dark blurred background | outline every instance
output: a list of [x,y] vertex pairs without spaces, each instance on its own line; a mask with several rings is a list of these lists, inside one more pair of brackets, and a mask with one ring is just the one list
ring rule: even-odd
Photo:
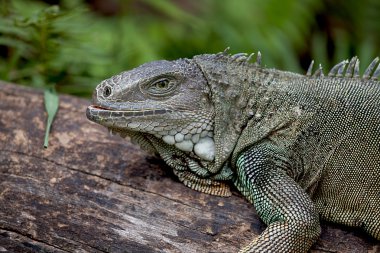
[[245,52],[250,53],[260,50],[263,56],[263,63],[267,66],[304,73],[312,59],[323,64],[325,71],[338,61],[358,55],[361,61],[362,71],[373,58],[380,55],[380,0],[235,0],[231,1],[215,0],[47,0],[0,0],[0,79],[25,85],[45,88],[52,85],[60,92],[84,96],[89,96],[99,81],[119,72],[132,68],[145,62],[160,59],[190,58],[195,54],[220,52],[229,46],[232,53]]

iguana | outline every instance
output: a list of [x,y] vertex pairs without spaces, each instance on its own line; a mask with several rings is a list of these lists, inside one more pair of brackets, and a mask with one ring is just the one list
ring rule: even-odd
[[227,51],[216,54],[195,55],[192,59],[165,60],[150,62],[102,81],[94,91],[93,103],[86,111],[88,119],[107,127],[111,132],[130,137],[144,148],[156,153],[173,169],[174,173],[185,185],[201,192],[222,196],[230,195],[227,180],[231,180],[239,191],[254,205],[258,214],[267,226],[264,232],[239,252],[307,252],[320,235],[319,219],[361,228],[380,241],[380,83],[378,79],[380,72],[379,58],[375,59],[366,70],[363,76],[359,76],[359,61],[357,57],[343,61],[332,68],[328,75],[324,76],[321,65],[313,74],[313,61],[305,75],[261,67],[261,54],[257,53],[256,62],[250,62],[251,56],[243,53],[231,55]]

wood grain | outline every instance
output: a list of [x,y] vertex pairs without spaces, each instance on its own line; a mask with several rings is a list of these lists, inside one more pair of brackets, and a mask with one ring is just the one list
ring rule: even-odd
[[[235,190],[230,198],[215,197],[196,192],[182,185],[173,175],[169,168],[159,159],[142,151],[128,141],[116,136],[110,137],[106,129],[88,121],[85,115],[85,110],[90,101],[62,95],[59,111],[52,128],[49,148],[43,149],[43,141],[46,116],[44,109],[42,91],[0,82],[0,252],[217,252],[237,252],[239,247],[247,243],[261,232],[265,227],[258,218],[252,206],[248,203]],[[323,224],[323,235],[310,252],[380,252],[380,243],[361,232],[331,224]]]

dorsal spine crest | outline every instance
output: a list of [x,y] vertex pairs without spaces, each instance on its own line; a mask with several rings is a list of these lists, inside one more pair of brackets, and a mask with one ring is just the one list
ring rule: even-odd
[[[377,56],[369,65],[366,69],[362,77],[360,77],[359,67],[360,61],[356,55],[349,60],[344,60],[332,67],[327,76],[329,77],[344,78],[361,78],[367,80],[378,80],[380,76],[380,60]],[[218,56],[230,58],[232,62],[237,62],[238,64],[242,64],[250,62],[254,55],[254,52],[249,55],[246,53],[229,54],[230,47],[227,47],[224,51],[217,54]],[[323,68],[320,63],[317,69],[313,74],[314,60],[312,60],[309,66],[307,71],[306,76],[311,77],[315,77],[320,78],[324,77]],[[261,66],[262,57],[260,51],[257,52],[256,60],[253,64],[257,67]]]
[[[329,77],[346,78],[360,78],[359,67],[360,62],[357,56],[353,56],[350,61],[346,60],[342,61],[331,68],[328,74]],[[378,80],[380,75],[380,60],[377,56],[370,64],[365,71],[361,79],[368,80]],[[313,77],[324,77],[323,72],[321,64],[320,64],[318,69],[314,72]],[[306,74],[306,76],[311,76],[312,71],[314,63],[314,59],[310,65]]]

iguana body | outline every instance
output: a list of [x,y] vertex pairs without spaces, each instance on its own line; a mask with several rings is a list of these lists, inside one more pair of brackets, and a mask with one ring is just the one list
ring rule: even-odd
[[184,184],[196,190],[216,195],[226,196],[230,194],[225,180],[231,180],[248,200],[253,203],[259,215],[268,226],[263,233],[240,252],[306,252],[320,235],[319,217],[325,220],[361,228],[380,241],[380,84],[377,78],[380,74],[380,68],[377,57],[361,78],[358,74],[358,61],[355,56],[349,63],[345,61],[339,64],[325,77],[319,68],[314,75],[302,75],[260,67],[260,55],[254,65],[245,54],[229,55],[225,52],[213,55],[199,55],[191,59],[181,59],[174,61],[159,61],[146,64],[108,79],[99,84],[94,93],[94,105],[87,109],[87,118],[107,127],[123,136],[129,136],[143,147],[160,155]]

